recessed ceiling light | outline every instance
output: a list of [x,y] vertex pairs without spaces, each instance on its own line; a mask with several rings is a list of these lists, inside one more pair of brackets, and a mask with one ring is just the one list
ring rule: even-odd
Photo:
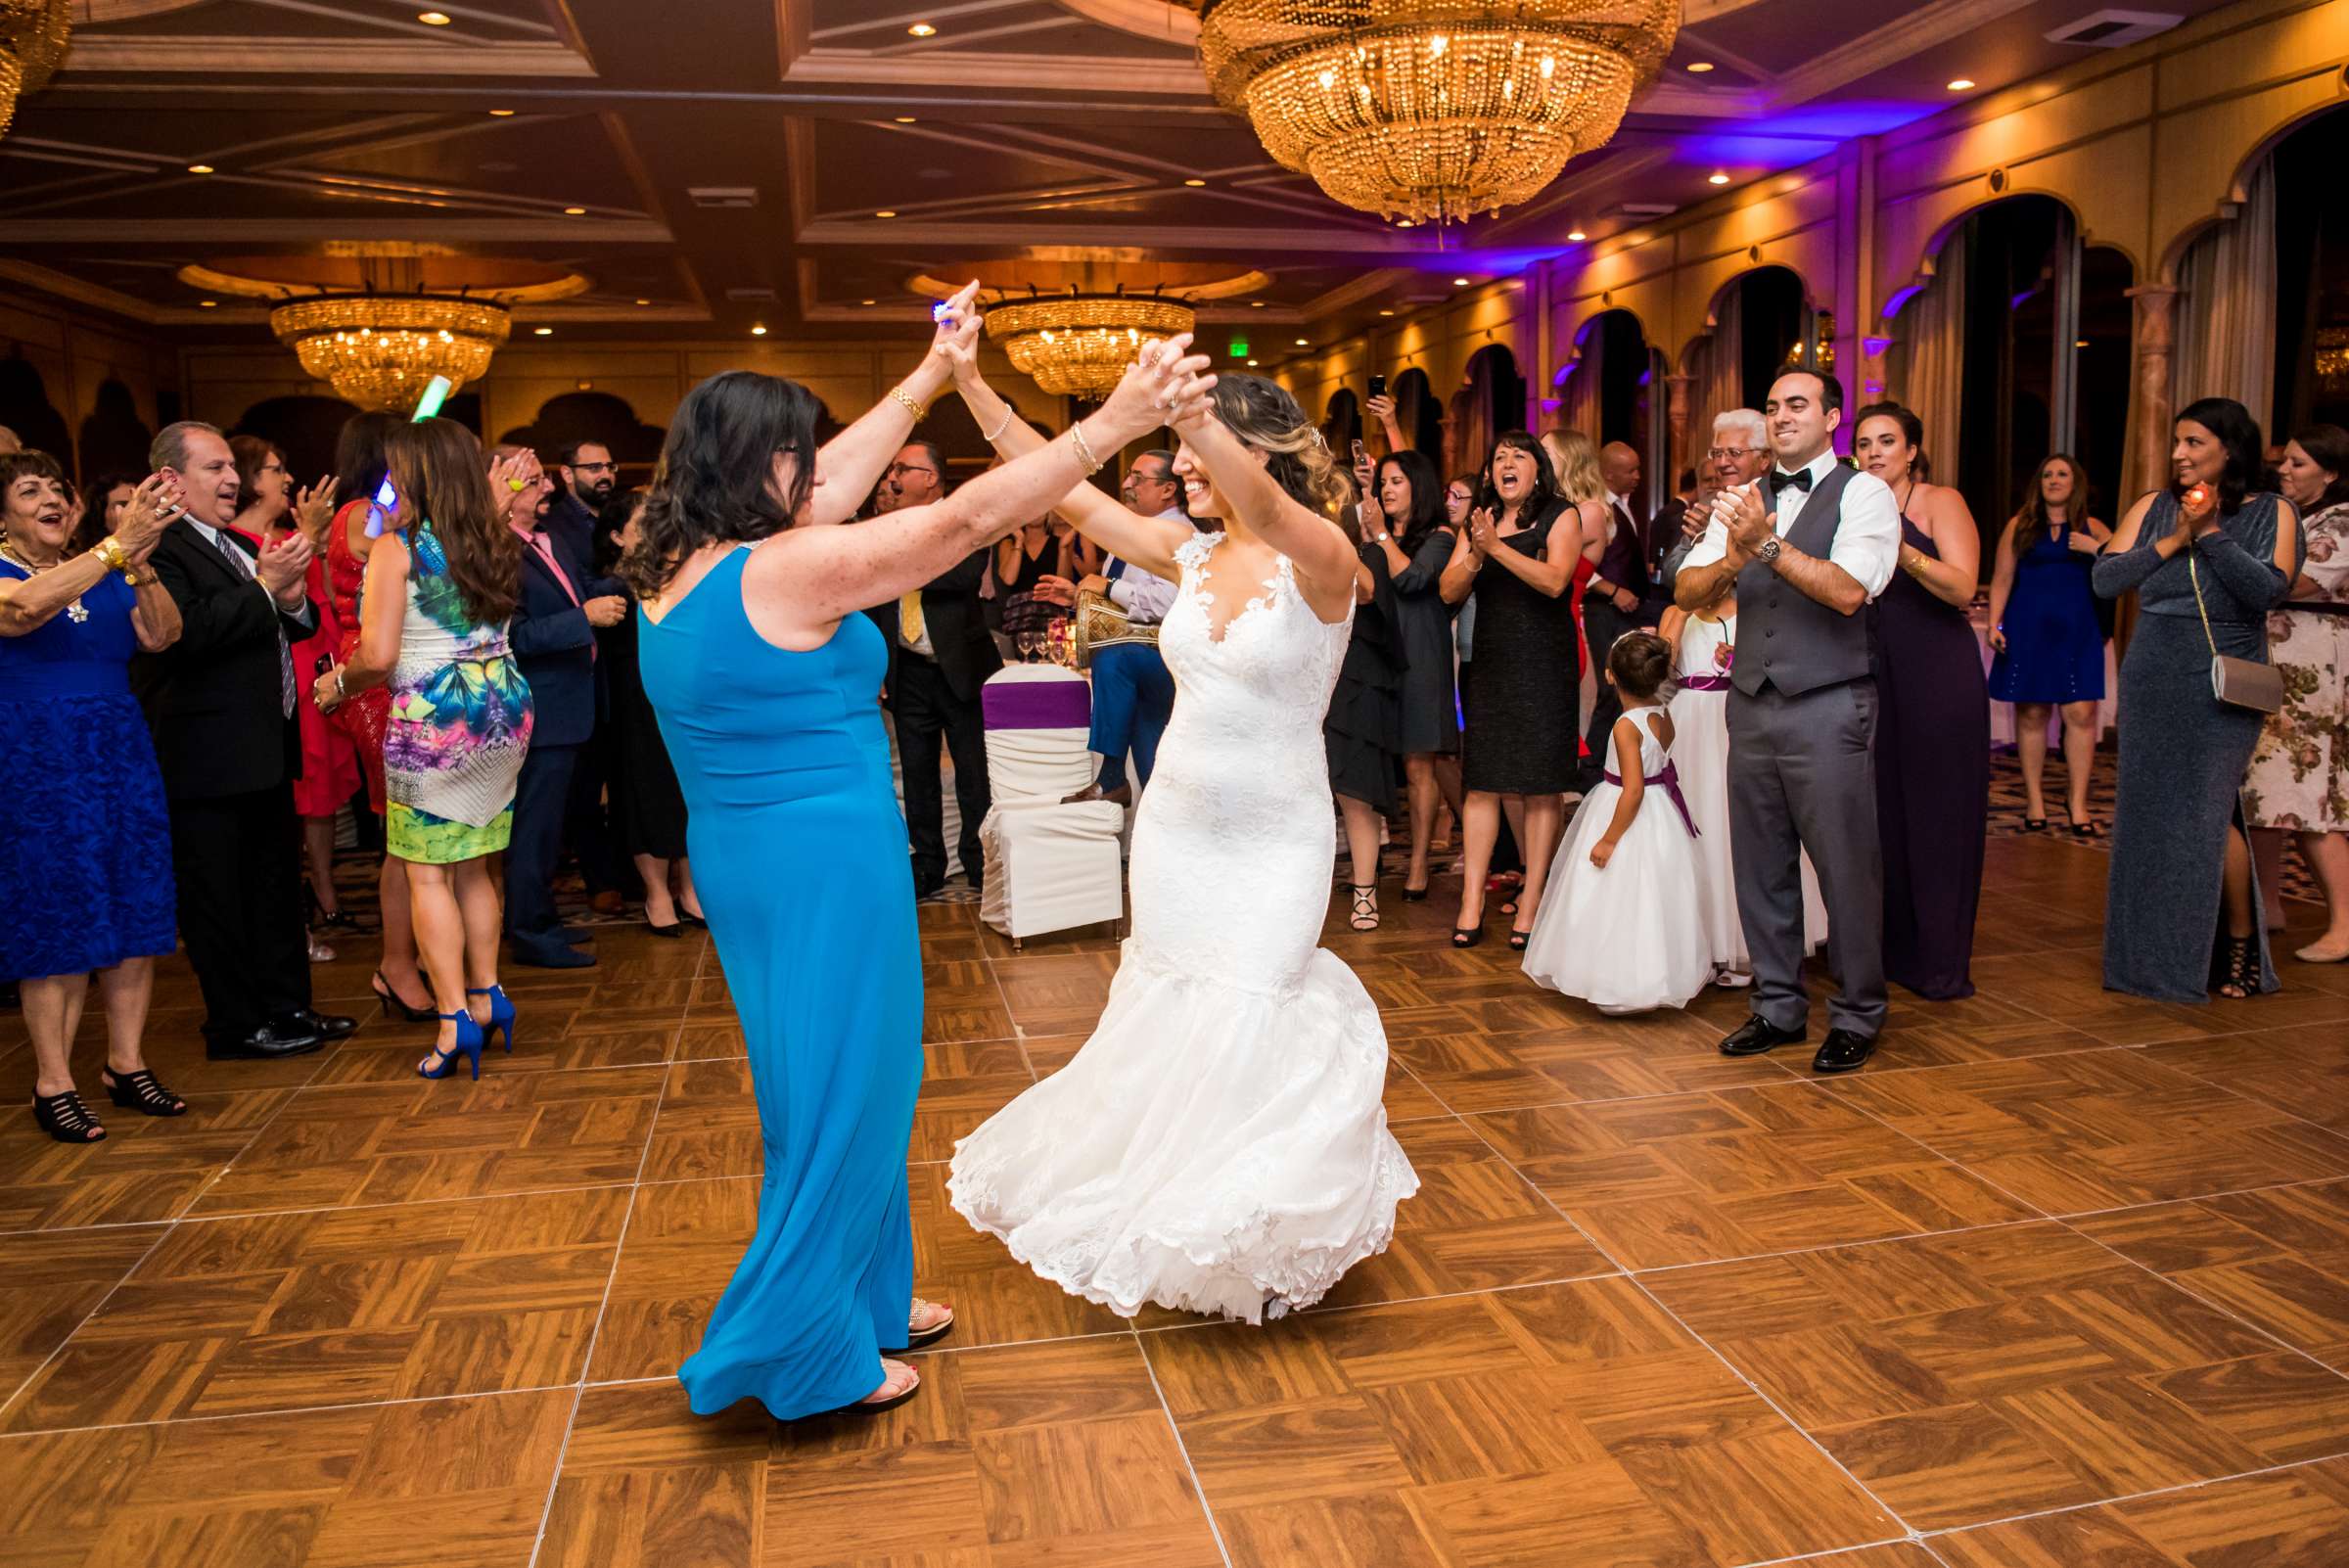
[[1310,346],[1310,340],[1301,337],[1295,340],[1296,346],[1301,347]]
[[1249,367],[1255,367],[1259,365],[1260,361],[1254,358],[1245,361]]
[[563,209],[565,215],[575,216],[585,215],[586,208],[579,207],[568,207]]
[[895,218],[898,214],[894,209],[880,209],[874,213],[876,218],[885,219]]
[[217,300],[208,299],[198,301],[200,308],[211,309],[217,307]]
[[487,112],[493,117],[511,117],[517,113],[510,109],[494,109]]
[[1952,80],[1947,84],[1948,90],[1955,92],[1961,92],[1974,88],[1976,84],[1971,78],[1960,77]]
[[637,299],[633,301],[636,306],[647,306],[651,304],[650,299]]
[[1204,187],[1207,181],[1197,178],[1189,178],[1183,182],[1186,187],[1197,188]]
[[925,22],[911,24],[907,29],[909,35],[919,38],[925,38],[935,35],[938,29],[932,24]]
[[215,172],[214,167],[207,163],[198,162],[187,165],[187,171],[193,174],[207,175]]
[[1381,317],[1393,317],[1396,313],[1392,308],[1383,308],[1378,312]]
[[762,337],[766,335],[768,330],[763,324],[755,324],[750,330],[753,337]]
[[1466,277],[1458,277],[1454,279],[1454,288],[1464,288],[1470,286],[1471,280]]
[[1570,243],[1579,243],[1587,240],[1587,234],[1579,229],[1569,231],[1567,238]]
[[1708,176],[1708,183],[1717,186],[1723,186],[1730,183],[1730,175],[1725,171],[1717,170]]
[[533,329],[535,336],[544,337],[553,335],[553,328],[546,326],[540,326]]
[[876,300],[872,299],[864,299],[859,301],[860,305],[869,306],[876,304]]
[[435,26],[444,26],[451,24],[451,19],[447,14],[437,11],[427,11],[420,14],[417,19],[423,24]]
[[1413,220],[1405,218],[1396,220],[1395,226],[1399,228],[1403,228],[1406,229],[1414,226]]
[[912,124],[917,122],[916,116],[908,115],[895,116],[895,123],[903,124]]
[[2075,349],[2084,349],[2090,347],[2090,341],[2084,338],[2075,341]]
[[1251,308],[1263,308],[1267,306],[1267,301],[1261,300],[1251,300]]
[[1713,63],[1702,61],[1688,63],[1685,69],[1688,72],[1701,74],[1711,72],[1715,68]]

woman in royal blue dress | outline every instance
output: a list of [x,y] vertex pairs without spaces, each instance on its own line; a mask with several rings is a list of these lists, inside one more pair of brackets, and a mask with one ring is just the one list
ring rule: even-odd
[[2043,786],[2050,707],[2061,712],[2067,779],[2068,825],[2074,837],[2099,837],[2100,831],[2090,814],[2089,792],[2098,732],[2098,706],[2104,695],[2103,637],[2091,579],[2092,568],[2111,531],[2088,514],[2087,480],[2075,459],[2059,452],[2043,461],[2023,508],[2001,534],[1990,592],[1991,644],[1997,655],[1988,680],[1991,699],[2015,704],[2016,746],[2026,792],[2025,827],[2036,832],[2048,825]]
[[160,653],[181,634],[179,610],[144,565],[176,507],[176,484],[158,477],[138,486],[115,529],[87,552],[69,554],[73,515],[63,469],[44,452],[0,454],[0,793],[11,805],[12,830],[0,836],[0,981],[16,981],[36,1059],[32,1107],[38,1124],[57,1141],[89,1144],[108,1135],[76,1091],[69,1057],[94,971],[109,1025],[104,1087],[115,1105],[154,1116],[178,1116],[188,1108],[145,1067],[142,1039],[156,958],[176,949],[176,925],[167,812],[153,745],[127,677],[134,652]]
[[641,595],[640,669],[688,805],[688,845],[698,890],[745,1033],[766,1156],[757,1232],[679,1379],[702,1414],[755,1396],[779,1420],[831,1410],[888,1408],[916,1391],[918,1372],[881,1354],[929,1342],[951,1326],[951,1311],[914,1298],[905,1159],[922,1065],[922,980],[910,868],[877,700],[888,653],[876,622],[856,613],[904,596],[1047,509],[1169,413],[1161,399],[1206,362],[1199,357],[1139,369],[1067,436],[976,479],[941,501],[843,528],[977,336],[973,284],[948,302],[930,354],[887,398],[817,452],[815,395],[783,378],[732,371],[699,385],[678,407],[635,547],[622,567]]

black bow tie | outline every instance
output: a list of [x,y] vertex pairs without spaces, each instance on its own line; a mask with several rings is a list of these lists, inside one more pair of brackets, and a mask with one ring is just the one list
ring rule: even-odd
[[1814,476],[1810,468],[1792,473],[1773,469],[1769,480],[1772,494],[1773,499],[1788,486],[1806,492],[1813,487]]

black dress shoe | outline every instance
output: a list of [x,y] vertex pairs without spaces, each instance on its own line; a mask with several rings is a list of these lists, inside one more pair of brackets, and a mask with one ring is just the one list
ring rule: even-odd
[[288,1033],[274,1026],[263,1026],[245,1037],[231,1040],[207,1040],[207,1057],[212,1060],[254,1059],[272,1059],[294,1056],[319,1050],[325,1041],[323,1037],[315,1033]]
[[1723,1055],[1740,1057],[1763,1054],[1782,1044],[1799,1043],[1806,1038],[1806,1030],[1781,1030],[1757,1013],[1743,1025],[1721,1041],[1719,1048]]
[[351,1036],[359,1026],[355,1018],[338,1015],[323,1015],[307,1008],[272,1020],[270,1026],[273,1032],[281,1036],[314,1035],[324,1041],[332,1041]]
[[1874,1038],[1861,1036],[1852,1030],[1838,1028],[1829,1030],[1814,1059],[1813,1071],[1819,1074],[1834,1074],[1855,1071],[1865,1064],[1873,1054],[1876,1044]]

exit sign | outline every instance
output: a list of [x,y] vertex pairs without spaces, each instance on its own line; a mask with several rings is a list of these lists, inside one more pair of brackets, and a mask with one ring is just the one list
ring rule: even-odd
[[1230,357],[1243,359],[1249,356],[1250,350],[1250,345],[1246,340],[1236,338],[1230,341],[1229,349]]

